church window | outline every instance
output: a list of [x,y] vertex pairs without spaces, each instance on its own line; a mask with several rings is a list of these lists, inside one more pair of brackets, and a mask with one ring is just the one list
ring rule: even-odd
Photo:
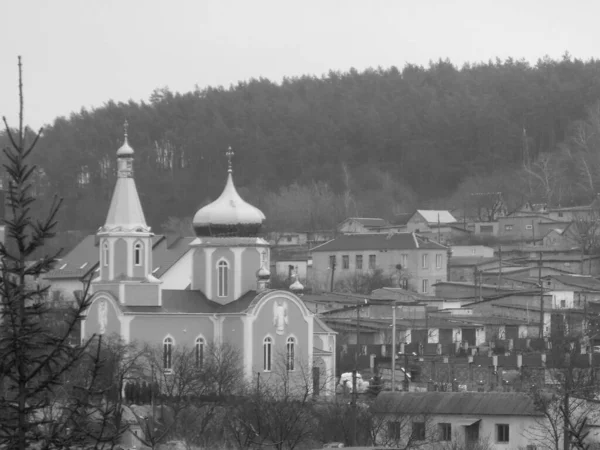
[[287,369],[288,371],[292,371],[294,370],[295,348],[295,338],[291,337],[290,336],[287,340],[286,351],[287,355],[286,362]]
[[142,244],[140,243],[136,243],[134,247],[134,262],[136,266],[140,266],[142,263]]
[[224,297],[228,296],[228,269],[229,269],[227,261],[220,261],[218,264],[218,297]]
[[109,262],[109,247],[107,242],[104,242],[103,245],[103,262],[104,266],[108,266]]
[[271,337],[266,337],[263,342],[263,349],[264,371],[271,371],[272,361],[272,347],[273,341]]
[[172,337],[166,337],[163,341],[163,368],[166,370],[172,370],[172,356],[173,346],[174,342]]
[[203,366],[204,356],[204,350],[205,342],[204,338],[200,337],[198,337],[195,342],[195,357],[196,367],[201,367]]

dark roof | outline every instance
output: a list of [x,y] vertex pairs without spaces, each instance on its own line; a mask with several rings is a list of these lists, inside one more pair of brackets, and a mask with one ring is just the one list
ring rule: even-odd
[[409,392],[381,392],[377,397],[374,404],[375,411],[382,413],[396,413],[400,411],[404,414],[465,415],[479,416],[484,415],[527,416],[536,416],[541,414],[536,408],[531,397],[522,393],[512,392],[421,392],[417,393]]
[[435,242],[426,240],[412,233],[402,232],[391,234],[360,234],[344,235],[312,249],[311,252],[323,252],[351,250],[399,250],[422,249],[433,249],[446,250],[446,247]]
[[499,262],[499,258],[495,257],[489,257],[467,256],[462,256],[458,257],[452,256],[449,260],[449,265],[458,267],[463,266],[472,266],[490,263]]
[[121,305],[122,311],[141,314],[148,313],[166,314],[187,313],[205,313],[209,314],[218,313],[241,313],[247,310],[250,304],[256,296],[256,291],[249,291],[237,300],[228,304],[224,305],[208,300],[204,294],[200,291],[192,290],[162,290],[162,306],[127,306]]
[[582,288],[586,290],[596,291],[600,291],[600,280],[590,276],[566,275],[551,275],[544,278],[551,278],[558,281],[563,284],[570,286]]
[[358,222],[364,226],[367,227],[382,227],[388,225],[388,224],[384,219],[380,218],[360,218],[350,217],[352,218],[347,218],[344,222],[351,220]]
[[44,276],[48,279],[71,278],[81,278],[91,271],[95,269],[99,261],[99,253],[98,246],[95,235],[88,235],[80,242],[63,258],[56,263],[56,268]]
[[153,276],[159,278],[188,251],[190,248],[189,244],[196,238],[192,237],[179,237],[168,237],[155,244],[153,249],[152,258],[153,265],[152,272]]

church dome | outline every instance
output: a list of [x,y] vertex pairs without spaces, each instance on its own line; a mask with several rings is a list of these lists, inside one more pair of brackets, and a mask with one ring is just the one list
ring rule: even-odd
[[134,152],[133,148],[129,145],[128,140],[128,125],[127,121],[125,121],[124,130],[125,128],[124,137],[124,142],[122,146],[117,150],[117,157],[126,157],[131,156],[135,153]]
[[216,237],[223,236],[248,237],[257,236],[265,219],[265,215],[257,208],[244,201],[238,193],[233,182],[231,163],[231,157],[233,153],[230,148],[227,154],[229,161],[228,177],[225,188],[219,197],[213,202],[197,211],[193,219],[193,226],[197,237],[208,236]]

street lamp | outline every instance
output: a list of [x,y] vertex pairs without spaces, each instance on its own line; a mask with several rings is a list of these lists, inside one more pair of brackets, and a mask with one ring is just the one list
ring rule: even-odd
[[[354,424],[353,431],[353,445],[356,445],[357,439],[357,394],[357,380],[358,360],[358,356],[360,344],[360,310],[363,305],[361,304],[359,299],[357,299],[356,306],[357,313],[356,332],[356,345],[354,367],[352,378],[353,382],[352,402],[353,410],[353,420]],[[364,305],[368,305],[368,300],[364,298]]]

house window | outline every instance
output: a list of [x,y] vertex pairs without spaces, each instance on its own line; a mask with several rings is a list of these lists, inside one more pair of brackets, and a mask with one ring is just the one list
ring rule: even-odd
[[163,341],[163,366],[164,370],[172,370],[172,353],[174,342],[171,337],[166,337]]
[[203,367],[205,339],[201,337],[198,337],[195,342],[195,357],[196,367]]
[[451,432],[452,428],[450,423],[440,423],[438,424],[439,432],[439,440],[442,441],[450,441],[452,440],[452,436]]
[[560,306],[561,308],[565,308],[566,306],[566,299],[565,301],[564,299],[560,301]]
[[442,254],[436,254],[436,268],[438,269],[442,268]]
[[484,225],[480,226],[480,233],[493,233],[493,226],[489,225]]
[[369,269],[374,270],[376,267],[376,255],[369,255]]
[[103,244],[103,262],[104,266],[108,266],[109,262],[109,246],[107,242],[105,241]]
[[496,426],[497,442],[500,443],[508,443],[509,441],[509,425],[507,424],[497,424]]
[[134,247],[134,262],[136,266],[140,266],[142,263],[142,244],[140,243],[136,243]]
[[329,267],[331,270],[335,270],[336,262],[336,257],[335,255],[331,255],[329,258]]
[[403,289],[408,290],[408,279],[402,279],[402,287]]
[[401,422],[397,421],[389,421],[387,422],[388,434],[388,439],[395,441],[399,441],[401,438]]
[[422,267],[423,269],[427,269],[428,267],[428,254],[423,254],[422,257]]
[[412,439],[418,441],[424,441],[425,439],[425,423],[423,422],[412,422]]
[[356,270],[362,270],[363,268],[363,256],[361,255],[356,255]]
[[263,343],[263,371],[271,371],[272,363],[272,348],[273,340],[269,337],[265,337]]
[[408,256],[407,254],[403,254],[402,253],[401,258],[402,269],[406,269],[407,268],[408,260]]
[[528,225],[526,225],[526,230],[532,230],[533,226],[530,224]]
[[226,297],[228,294],[228,269],[229,269],[227,261],[220,261],[218,264],[218,297]]
[[287,236],[287,242],[292,242],[292,236]]
[[349,269],[349,256],[347,255],[343,255],[342,258],[342,265],[343,269]]
[[512,231],[513,229],[513,225],[511,224],[506,224],[504,228],[505,228],[505,231]]
[[422,293],[428,293],[429,281],[430,280],[424,279],[422,281]]
[[294,369],[294,364],[295,342],[295,338],[291,337],[290,336],[287,340],[286,347],[286,360],[287,364],[286,365],[288,371],[293,371]]
[[558,215],[558,217],[563,217],[563,213],[561,212],[559,212]]

